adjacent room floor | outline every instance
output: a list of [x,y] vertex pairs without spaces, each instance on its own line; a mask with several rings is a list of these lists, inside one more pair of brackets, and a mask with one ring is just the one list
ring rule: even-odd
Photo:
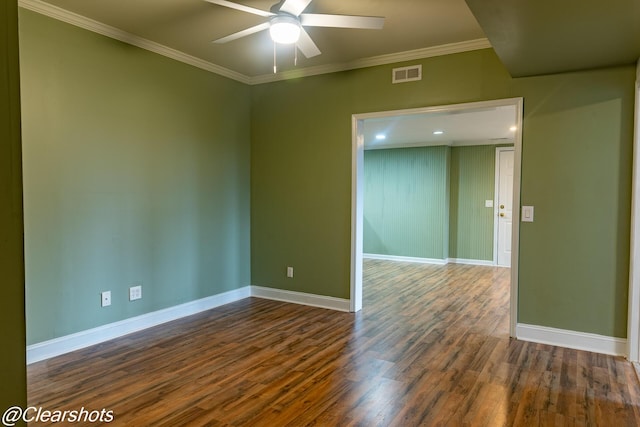
[[250,298],[73,353],[28,366],[29,404],[51,410],[112,410],[116,419],[110,425],[161,426],[196,425],[279,426],[415,426],[446,425],[450,426],[557,425],[640,426],[640,388],[633,367],[626,359],[513,340],[508,337],[509,269],[459,265],[440,266],[369,260],[365,261],[364,310],[354,314],[254,298]]

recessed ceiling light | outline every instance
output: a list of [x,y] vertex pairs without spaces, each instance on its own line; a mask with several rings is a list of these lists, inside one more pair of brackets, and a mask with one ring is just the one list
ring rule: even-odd
[[440,135],[444,134],[444,131],[438,130],[437,130],[432,133],[435,135]]
[[517,126],[513,125],[515,126],[511,126],[510,129],[510,131],[515,132],[517,130]]
[[376,140],[384,140],[386,139],[386,135],[384,134],[378,134],[375,136]]

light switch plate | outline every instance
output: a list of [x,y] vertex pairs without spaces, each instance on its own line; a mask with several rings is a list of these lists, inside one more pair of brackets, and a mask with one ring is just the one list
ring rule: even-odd
[[534,207],[532,206],[522,206],[522,212],[521,221],[524,222],[533,222],[534,220]]
[[129,288],[129,300],[132,301],[137,300],[142,298],[142,287],[141,285],[137,285]]
[[485,207],[490,208],[492,208],[494,206],[493,201],[494,200],[485,200]]

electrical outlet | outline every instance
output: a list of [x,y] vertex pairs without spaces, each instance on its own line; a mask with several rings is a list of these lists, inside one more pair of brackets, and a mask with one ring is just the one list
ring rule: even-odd
[[137,300],[142,298],[142,286],[140,285],[136,285],[138,286],[133,286],[129,288],[129,299],[130,301]]
[[111,305],[111,292],[109,291],[103,291],[105,292],[101,292],[101,305],[102,307],[106,307]]
[[289,278],[293,278],[294,276],[294,271],[293,267],[287,267],[287,277]]

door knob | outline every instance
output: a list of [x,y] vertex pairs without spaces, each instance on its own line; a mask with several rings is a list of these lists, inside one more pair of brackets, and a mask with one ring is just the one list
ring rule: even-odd
[[504,217],[506,215],[504,213],[500,213],[500,217]]
[[506,207],[504,205],[500,205],[500,209],[504,209]]

